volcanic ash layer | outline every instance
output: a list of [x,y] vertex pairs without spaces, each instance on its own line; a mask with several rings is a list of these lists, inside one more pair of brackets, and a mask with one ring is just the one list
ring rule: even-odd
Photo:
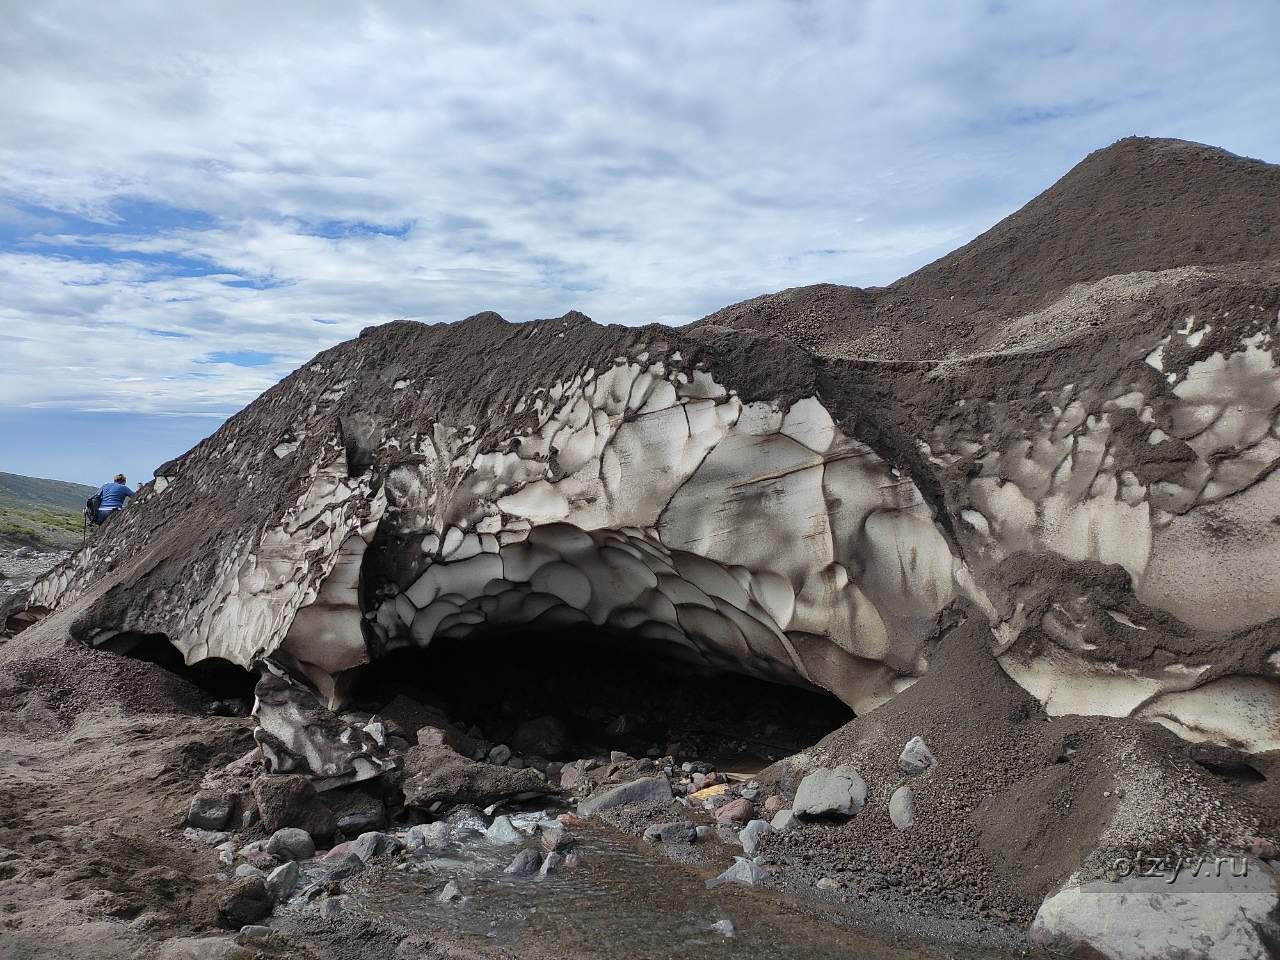
[[[851,727],[787,765],[787,777],[820,763],[895,755],[902,743],[876,740],[874,718],[925,677],[959,623],[1027,699],[1022,724],[1082,716],[1107,733],[1091,764],[1133,763],[1126,776],[1161,779],[1159,753],[1203,748],[1264,778],[1249,785],[1223,778],[1117,788],[1128,801],[1095,811],[1098,843],[1239,844],[1276,832],[1272,771],[1280,744],[1280,302],[1278,169],[1188,143],[1128,140],[1091,156],[1048,192],[961,250],[885,289],[814,286],[739,303],[686,328],[598,326],[580,313],[516,326],[489,312],[452,325],[386,324],[317,356],[183,457],[167,464],[91,545],[33,587],[26,613],[65,609],[78,640],[105,647],[140,634],[163,634],[191,665],[214,658],[261,669],[272,679],[257,706],[258,737],[272,770],[306,773],[323,788],[379,776],[397,763],[378,733],[338,718],[363,667],[391,653],[447,639],[498,652],[503,638],[591,626],[612,643],[701,672],[729,672],[834,693],[860,716]],[[1177,800],[1210,788],[1227,813],[1193,837],[1179,832]],[[1007,784],[1039,796],[1046,774],[1032,763]],[[1081,856],[1031,884],[1042,895],[1089,858]],[[1137,798],[1160,796],[1171,821],[1145,818]],[[937,704],[913,695],[917,734]],[[983,714],[960,703],[945,707],[961,726]],[[954,755],[941,761],[981,768],[991,757]],[[927,783],[916,789],[917,821],[929,805]]]

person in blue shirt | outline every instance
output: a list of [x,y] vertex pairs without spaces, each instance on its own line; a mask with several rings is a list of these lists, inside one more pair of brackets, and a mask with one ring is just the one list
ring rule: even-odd
[[114,512],[124,508],[127,499],[137,496],[126,484],[126,477],[122,474],[117,474],[112,482],[103,485],[100,489],[98,495],[100,499],[96,513],[93,519],[94,525],[100,525]]

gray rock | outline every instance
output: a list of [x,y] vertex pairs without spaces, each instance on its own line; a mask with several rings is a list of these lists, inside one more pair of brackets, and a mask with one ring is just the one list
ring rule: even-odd
[[889,815],[892,822],[897,829],[902,830],[910,829],[914,825],[913,808],[913,792],[909,786],[902,785],[895,790],[889,799]]
[[363,872],[367,862],[360,853],[367,854],[371,851],[367,848],[358,852],[354,841],[349,841],[338,845],[327,852],[316,862],[325,880],[331,881],[345,878]]
[[705,839],[714,832],[712,826],[701,824],[696,827],[696,840],[701,841]]
[[766,834],[773,832],[772,826],[764,820],[757,819],[751,821],[739,832],[738,837],[743,847],[744,853],[748,856],[754,856],[760,838]]
[[449,836],[449,825],[443,821],[433,823],[416,825],[410,828],[405,837],[405,845],[411,852],[427,848],[439,847],[448,842]]
[[268,891],[276,903],[286,902],[297,886],[300,872],[298,865],[295,861],[289,861],[274,869],[268,874],[265,881]]
[[407,805],[430,811],[435,804],[474,804],[481,807],[502,801],[557,793],[540,773],[530,768],[516,769],[468,760],[444,746],[425,747],[420,745],[411,749],[405,760],[405,779],[403,787]]
[[513,826],[509,817],[505,815],[499,815],[485,832],[485,838],[488,843],[496,845],[504,845],[518,843],[524,839],[523,834]]
[[304,860],[313,857],[316,851],[316,845],[310,834],[300,828],[286,827],[274,832],[267,840],[264,845],[265,852],[285,860]]
[[519,852],[511,862],[504,870],[504,874],[516,876],[525,876],[537,873],[541,866],[542,857],[539,852],[531,849],[526,849]]
[[449,880],[441,889],[437,894],[435,898],[437,902],[446,903],[462,901],[463,894],[458,884],[455,880]]
[[346,836],[357,836],[362,833],[384,829],[387,824],[386,808],[382,802],[359,788],[347,788],[326,792],[322,798],[332,811],[336,819],[337,828]]
[[1031,942],[1056,956],[1103,957],[1113,960],[1162,960],[1268,960],[1275,957],[1275,946],[1280,940],[1280,877],[1261,865],[1235,877],[1229,867],[1219,877],[1216,870],[1196,875],[1190,870],[1153,879],[1132,875],[1117,882],[1097,880],[1080,883],[1072,881],[1043,901],[1029,932]]
[[907,743],[900,756],[898,763],[900,769],[910,775],[915,776],[925,773],[936,764],[936,760],[922,738],[916,735]]
[[554,851],[547,854],[543,860],[538,873],[540,877],[545,879],[548,875],[559,870],[566,863],[566,856]]
[[784,808],[775,814],[770,823],[774,831],[779,832],[785,832],[799,826],[799,822],[791,808]]
[[223,831],[211,831],[189,827],[183,830],[183,837],[189,840],[211,846],[216,846],[225,842],[231,837],[230,833]]
[[400,849],[401,844],[396,838],[387,834],[375,831],[371,831],[360,835],[356,840],[351,842],[351,852],[360,858],[365,864],[377,857],[393,853]]
[[488,759],[491,764],[500,765],[505,765],[512,756],[512,751],[510,747],[504,744],[498,744],[491,749],[488,754]]
[[577,815],[585,819],[603,810],[635,803],[669,800],[673,798],[669,780],[663,775],[643,778],[627,783],[604,787],[594,792],[578,805]]
[[698,838],[697,827],[690,821],[674,821],[651,825],[643,832],[644,839],[652,843],[694,843]]
[[231,840],[227,840],[215,847],[218,857],[219,862],[225,866],[229,866],[234,863],[236,854],[236,846],[235,842]]
[[234,880],[218,903],[218,918],[223,925],[237,930],[246,925],[255,923],[269,915],[272,908],[272,900],[261,877],[244,877]]
[[748,859],[742,858],[737,858],[734,864],[717,877],[706,881],[706,887],[710,889],[727,884],[737,884],[752,887],[760,886],[769,876],[768,872]]
[[195,828],[212,831],[219,831],[226,827],[232,815],[235,800],[220,791],[212,790],[201,790],[192,798],[187,818],[188,825]]
[[865,803],[867,788],[862,778],[852,766],[841,766],[834,769],[822,768],[811,773],[801,781],[792,809],[797,816],[814,818],[819,817],[850,817],[859,813]]
[[253,782],[253,794],[266,829],[274,833],[284,827],[300,828],[314,837],[329,837],[337,828],[335,816],[320,798],[311,782],[298,775],[262,775]]
[[265,879],[266,875],[263,870],[249,863],[242,863],[235,866],[234,875],[237,877],[253,876]]
[[237,938],[238,942],[242,944],[252,944],[256,945],[263,944],[270,940],[275,932],[268,926],[253,924],[242,927]]
[[735,927],[731,920],[727,919],[723,919],[716,922],[711,925],[711,930],[726,938],[732,938],[735,933]]
[[815,885],[818,889],[827,890],[827,891],[839,889],[839,883],[830,877],[822,877],[816,881]]

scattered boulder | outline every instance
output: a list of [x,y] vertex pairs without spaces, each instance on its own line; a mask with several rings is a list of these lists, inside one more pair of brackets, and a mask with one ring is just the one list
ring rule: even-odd
[[274,869],[267,876],[265,882],[268,891],[275,903],[287,901],[292,894],[297,885],[300,872],[297,863],[293,861],[289,861]]
[[394,837],[382,832],[372,831],[361,834],[356,840],[351,841],[350,850],[366,864],[377,857],[393,853],[401,848],[401,842]]
[[651,843],[694,843],[698,838],[698,831],[696,825],[689,821],[674,821],[651,825],[645,830],[643,835],[645,840]]
[[516,876],[525,876],[537,873],[541,866],[542,857],[536,850],[526,849],[519,852],[511,862],[504,870],[504,874]]
[[638,779],[627,783],[603,787],[595,791],[578,805],[577,811],[578,817],[588,818],[604,810],[636,803],[671,800],[673,796],[669,780],[663,775]]
[[813,818],[826,817],[851,817],[857,815],[865,804],[867,786],[857,771],[851,766],[841,766],[834,769],[821,768],[806,776],[800,783],[792,809],[797,816]]
[[272,928],[264,925],[251,924],[241,928],[236,941],[242,944],[262,945],[270,941],[275,932]]
[[752,887],[760,886],[769,876],[768,872],[750,860],[736,857],[735,863],[718,876],[706,881],[706,887],[710,889],[727,884],[737,884]]
[[233,881],[220,900],[218,906],[218,914],[219,922],[226,927],[238,930],[245,925],[256,923],[270,914],[272,907],[272,899],[262,879],[256,876],[239,878]]
[[266,853],[284,860],[305,860],[315,856],[316,846],[312,837],[307,831],[294,827],[285,827],[277,830],[265,841],[263,848]]
[[767,798],[764,805],[764,810],[767,816],[771,818],[783,809],[787,807],[785,798],[776,794]]
[[743,847],[744,853],[748,856],[754,856],[760,838],[766,834],[773,832],[772,826],[764,820],[757,819],[751,821],[739,832],[738,837]]
[[722,823],[744,824],[751,819],[754,812],[754,806],[748,798],[739,797],[717,808],[713,815],[717,822]]
[[437,894],[435,898],[437,902],[446,903],[462,901],[463,897],[462,891],[456,880],[449,880],[441,889]]
[[235,867],[234,876],[239,877],[246,877],[255,876],[265,880],[266,875],[263,870],[249,863],[240,863]]
[[195,794],[191,801],[187,818],[187,824],[194,828],[212,831],[221,831],[226,827],[232,816],[235,799],[218,790],[201,790]]
[[916,735],[907,743],[900,756],[898,763],[900,769],[905,773],[912,776],[917,776],[925,773],[936,764],[936,760],[922,738]]
[[530,768],[518,769],[471,761],[444,747],[417,747],[410,749],[405,761],[406,778],[403,787],[407,805],[425,809],[439,802],[450,804],[466,803],[486,806],[504,800],[528,798],[557,792],[540,773]]
[[1170,884],[1168,876],[1144,877],[1134,875],[1119,881],[1096,880],[1081,883],[1076,877],[1042,903],[1030,930],[1031,942],[1058,955],[1104,957],[1108,960],[1162,960],[1176,956],[1180,960],[1267,960],[1274,957],[1273,946],[1280,941],[1280,882],[1272,872],[1262,867],[1241,877],[1213,873],[1197,877],[1184,871]]
[[505,765],[513,757],[513,752],[511,748],[504,744],[498,744],[489,750],[488,755],[488,759],[489,763],[497,765]]
[[913,792],[909,786],[902,785],[895,790],[889,799],[889,815],[892,822],[897,829],[902,830],[910,829],[914,825],[913,808]]
[[505,815],[499,815],[485,831],[485,838],[488,843],[496,845],[507,845],[521,842],[524,838],[522,833],[513,826],[509,817]]
[[734,925],[730,919],[723,919],[716,922],[711,925],[711,930],[726,938],[733,938],[735,931]]
[[794,828],[800,824],[791,808],[786,808],[778,811],[769,823],[775,832],[785,832]]
[[329,837],[337,830],[336,818],[322,800],[310,781],[299,775],[262,775],[255,780],[252,789],[265,828],[273,833],[285,827],[294,827],[304,830],[313,837]]
[[552,716],[543,716],[520,724],[512,734],[511,745],[519,753],[548,757],[564,753],[570,743],[568,730],[560,720]]

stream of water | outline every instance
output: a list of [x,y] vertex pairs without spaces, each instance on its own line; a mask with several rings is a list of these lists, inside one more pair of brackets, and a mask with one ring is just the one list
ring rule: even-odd
[[[652,847],[603,826],[593,824],[573,830],[580,840],[584,862],[544,878],[507,876],[501,872],[520,847],[490,846],[478,840],[421,855],[410,870],[383,869],[365,876],[355,889],[363,909],[424,937],[442,936],[480,951],[496,946],[515,956],[611,960],[705,960],[749,956],[756,960],[836,960],[940,960],[944,958],[996,958],[992,952],[956,949],[921,941],[907,943],[877,938],[815,918],[781,897],[765,891],[731,887],[707,889],[704,881],[715,874],[672,862]],[[438,902],[436,894],[450,879],[457,882],[466,898],[460,902]],[[713,927],[725,919],[733,924],[731,937]]]

